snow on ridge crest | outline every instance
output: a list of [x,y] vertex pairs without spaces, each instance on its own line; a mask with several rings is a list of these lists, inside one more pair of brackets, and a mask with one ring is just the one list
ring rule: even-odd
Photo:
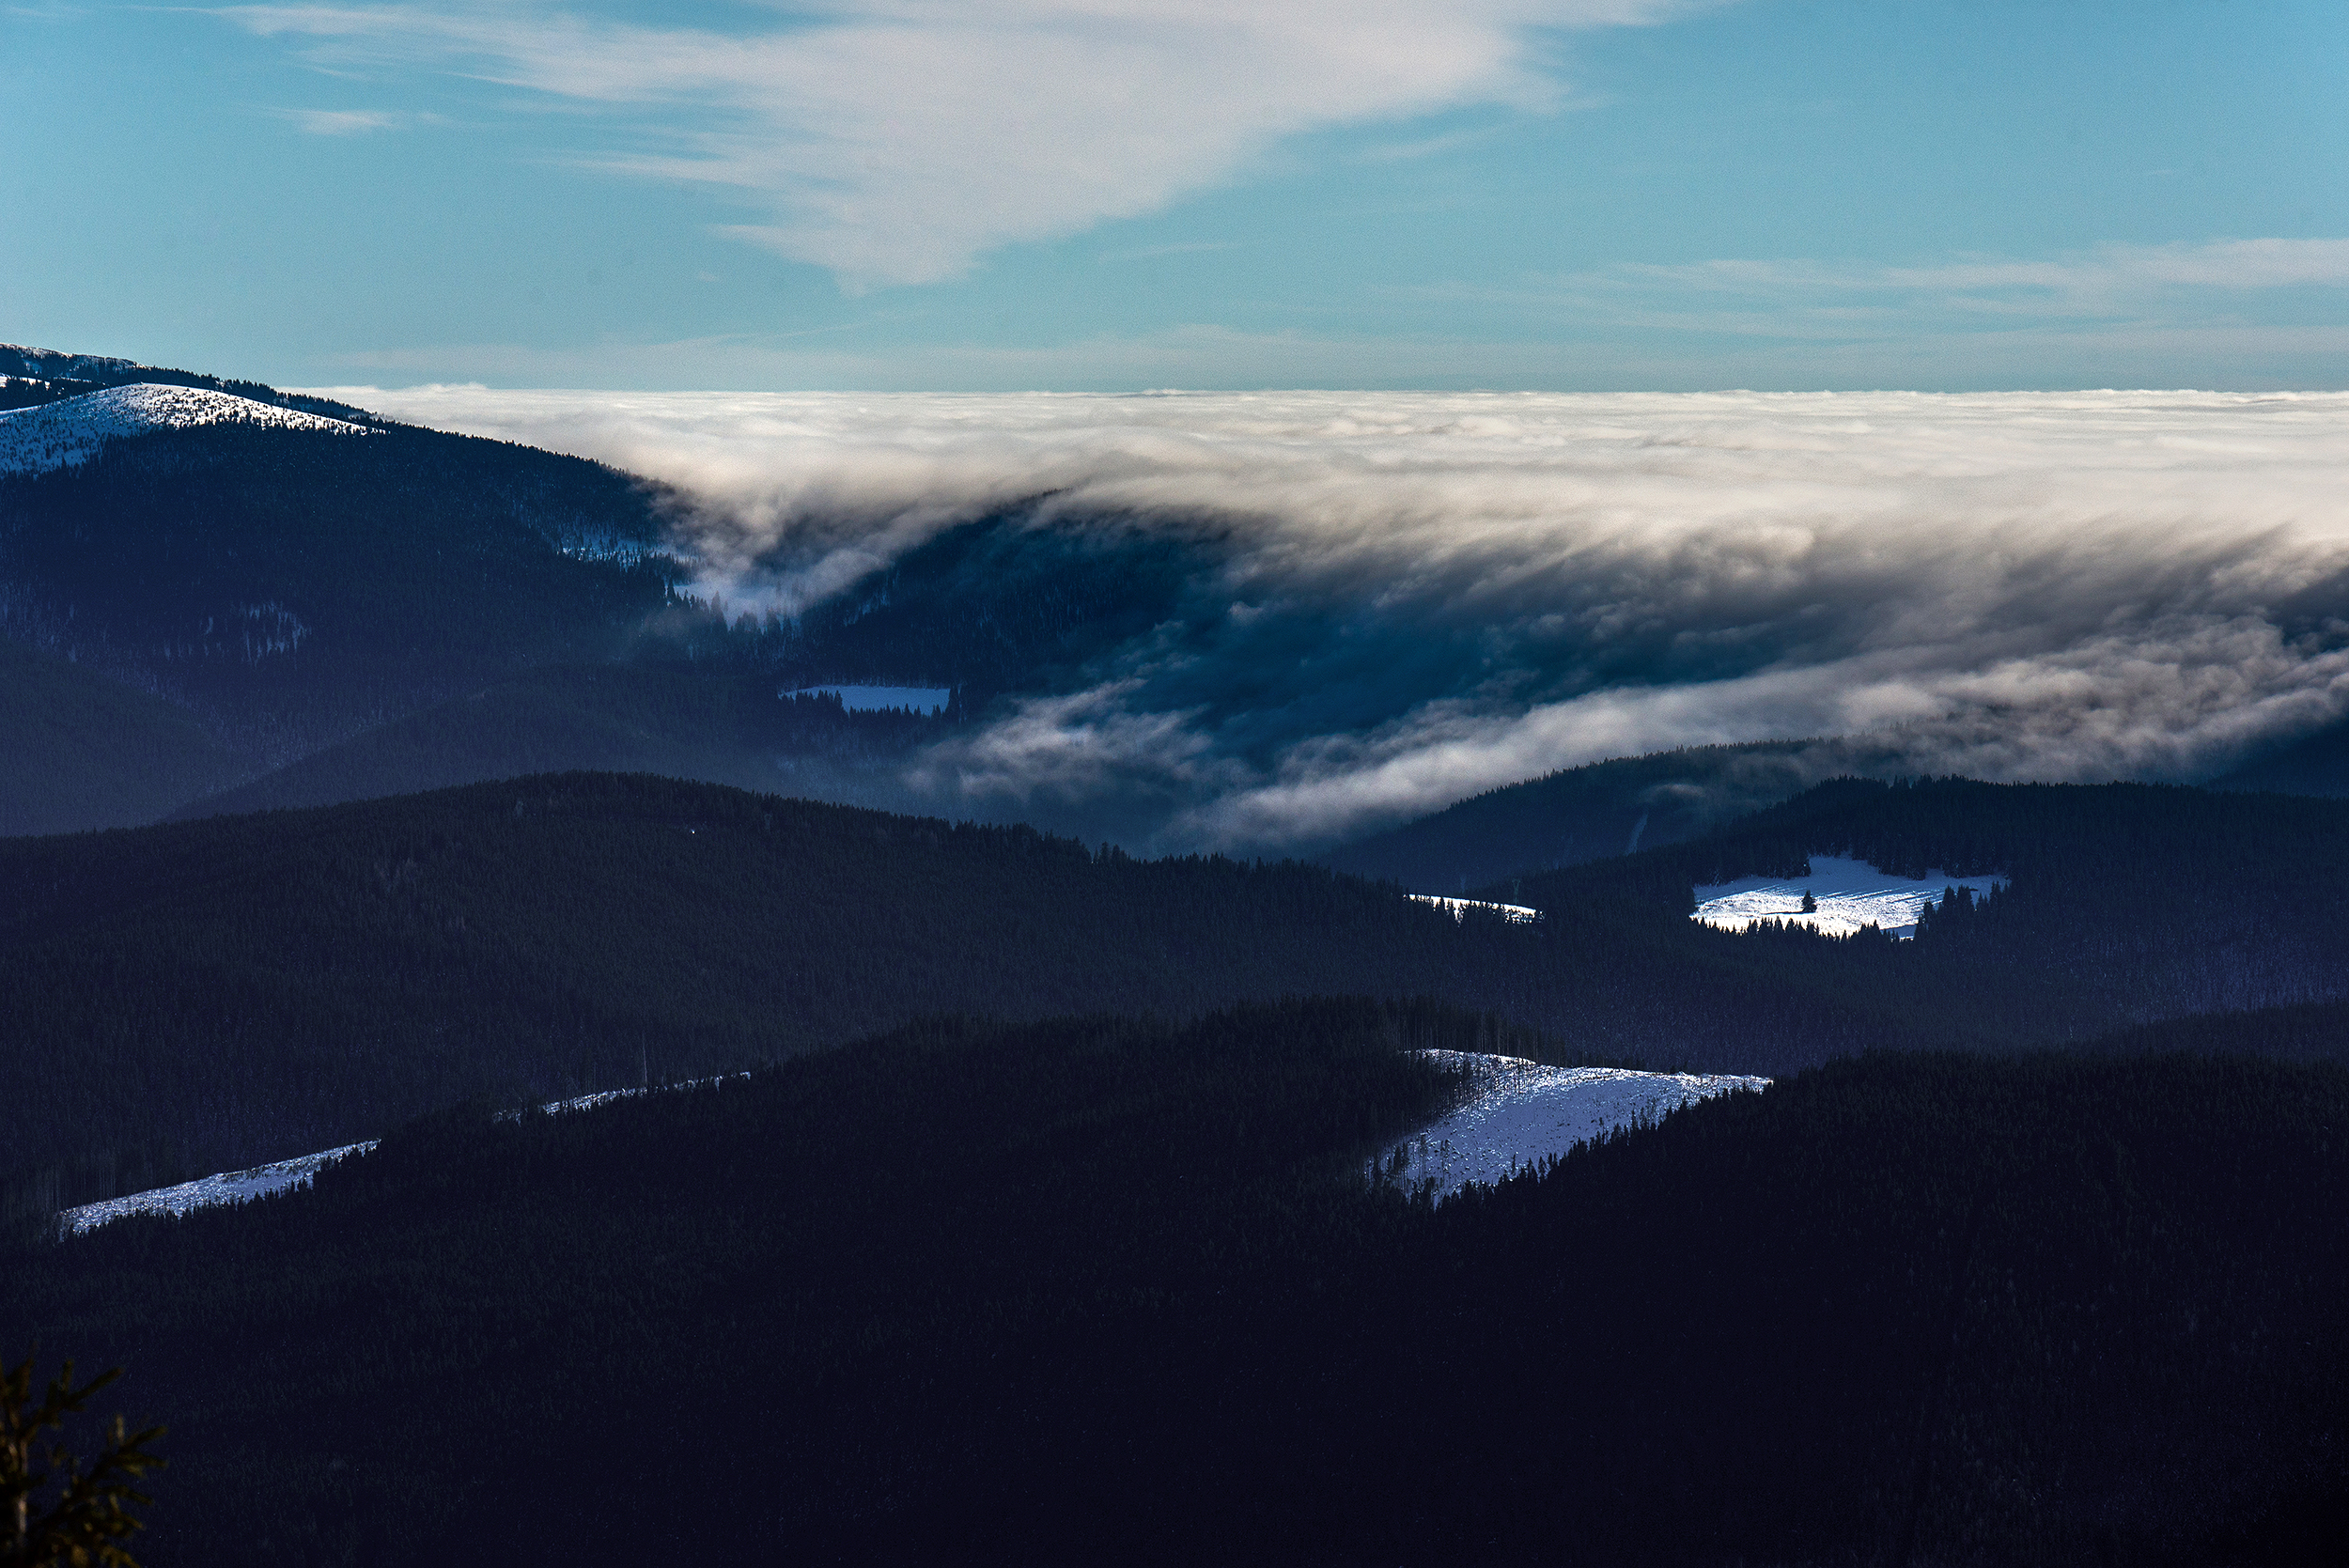
[[335,434],[365,435],[373,433],[366,427],[204,388],[138,382],[0,414],[0,473],[39,473],[86,462],[101,451],[107,441],[160,430],[232,424]]

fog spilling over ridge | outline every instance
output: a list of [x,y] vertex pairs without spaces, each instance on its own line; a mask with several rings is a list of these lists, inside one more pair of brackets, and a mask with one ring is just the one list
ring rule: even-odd
[[[1068,538],[1112,562],[1179,562],[1179,579],[1133,632],[994,705],[921,755],[904,786],[938,810],[1100,823],[1158,847],[1309,848],[1562,766],[1688,744],[1867,732],[1894,740],[1924,768],[2001,779],[2195,778],[2229,766],[2250,745],[2329,722],[2349,701],[2349,395],[2077,394],[889,396],[515,392],[437,386],[327,391],[396,418],[588,455],[678,487],[680,540],[730,607],[801,613],[969,522]],[[956,678],[951,671],[903,670],[903,683]]]

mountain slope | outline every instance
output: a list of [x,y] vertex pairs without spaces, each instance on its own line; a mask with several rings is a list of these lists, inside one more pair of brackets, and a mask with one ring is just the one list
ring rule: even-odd
[[356,437],[373,433],[366,427],[211,390],[136,383],[0,413],[0,473],[38,473],[87,461],[111,442],[157,432],[226,424]]
[[2349,1073],[2242,1061],[1869,1057],[1695,1107],[1492,1193],[1429,1207],[1346,1179],[1353,1158],[1442,1101],[1443,1080],[1398,1044],[1466,1044],[1478,1020],[1347,1003],[1239,1010],[1184,1027],[1105,1019],[915,1028],[723,1086],[521,1123],[445,1116],[321,1173],[314,1192],[0,1253],[0,1312],[99,1362],[129,1361],[121,1404],[173,1429],[146,1540],[172,1562],[959,1560],[1451,1562],[1471,1540],[1494,1561],[2320,1563],[2339,1538],[2349,1226]]
[[899,759],[913,741],[938,733],[939,723],[926,718],[846,711],[835,698],[778,696],[771,677],[722,670],[614,664],[537,669],[370,729],[237,787],[195,800],[171,815],[182,819],[267,809],[328,805],[538,773],[580,770],[648,772],[755,789],[790,785],[794,792],[836,800],[889,794],[874,765]]
[[[2045,1041],[2083,1039],[2118,1027],[2186,1015],[2272,1007],[2349,997],[2349,802],[2148,785],[1995,785],[1955,779],[1894,785],[1847,779],[1830,783],[1696,840],[1610,861],[1511,879],[1486,893],[1514,892],[1570,928],[1608,913],[1658,943],[1658,965],[1709,955],[1791,988],[1910,1018],[1961,1019],[1988,1037]],[[1752,875],[1797,875],[1812,853],[1849,857],[1897,876],[2003,874],[2011,885],[1995,898],[1922,924],[1913,943],[1867,935],[1838,941],[1797,931],[1716,932],[1688,921],[1692,889]]]
[[1685,841],[1746,814],[1778,803],[1826,779],[1849,775],[1886,778],[1918,770],[1896,742],[1858,737],[1763,742],[1680,750],[1595,763],[1490,790],[1392,830],[1351,842],[1316,858],[1335,869],[1374,878],[1397,880],[1417,891],[1455,894],[1514,876],[1551,870]]
[[389,427],[359,439],[318,429],[223,423],[111,441],[88,461],[39,474],[0,476],[0,592],[11,635],[169,695],[201,718],[217,739],[272,765],[533,664],[614,659],[639,644],[650,624],[676,606],[679,567],[660,554],[655,498],[632,479],[585,462],[461,438]]
[[225,786],[246,770],[243,761],[212,740],[187,711],[59,658],[0,638],[0,837],[132,825],[152,821],[183,800]]
[[2349,795],[2349,723],[2333,724],[2253,759],[2212,782],[2212,788],[2337,798]]

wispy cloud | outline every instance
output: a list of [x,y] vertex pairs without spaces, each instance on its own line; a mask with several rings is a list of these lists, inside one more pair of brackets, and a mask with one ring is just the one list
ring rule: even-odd
[[1678,264],[1628,264],[1532,280],[1513,287],[1426,287],[1416,291],[1430,297],[1503,302],[1563,318],[1751,335],[1843,338],[1918,335],[1921,330],[1992,330],[2114,322],[2183,325],[2239,311],[2248,298],[2298,290],[2335,296],[2349,288],[2349,239],[2261,238],[2153,246],[2117,244],[2047,258],[1971,256],[1917,265],[1863,265],[1810,259],[1718,259]]
[[397,128],[408,122],[408,116],[390,111],[360,110],[280,109],[272,112],[292,122],[305,134],[328,136],[351,136]]
[[851,287],[947,279],[1005,242],[1067,236],[1108,219],[1135,216],[1230,179],[1281,138],[1326,127],[1405,118],[1476,103],[1543,109],[1563,101],[1539,44],[1553,30],[1644,24],[1694,8],[1688,0],[1003,0],[983,6],[935,0],[837,0],[810,20],[761,23],[741,33],[618,24],[553,7],[248,6],[221,12],[258,35],[302,40],[321,62],[417,66],[472,76],[613,112],[641,132],[638,149],[599,159],[614,171],[728,190],[770,215],[728,231],[785,256],[827,267]]

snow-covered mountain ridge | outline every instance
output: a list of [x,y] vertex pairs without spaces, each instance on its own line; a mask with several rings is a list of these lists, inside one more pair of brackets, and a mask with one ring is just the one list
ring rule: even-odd
[[231,424],[343,435],[370,435],[366,427],[207,389],[138,382],[0,414],[0,473],[38,473],[83,463],[96,455],[108,441],[163,430]]

